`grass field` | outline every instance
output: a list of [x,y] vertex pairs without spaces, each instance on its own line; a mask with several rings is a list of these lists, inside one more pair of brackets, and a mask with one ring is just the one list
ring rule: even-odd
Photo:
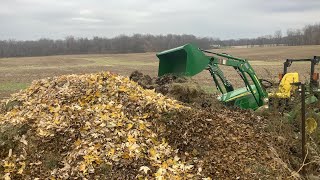
[[[27,87],[33,80],[48,77],[66,74],[77,74],[90,73],[102,71],[109,71],[127,76],[134,70],[138,70],[146,74],[153,76],[157,76],[158,60],[154,53],[142,53],[140,54],[115,54],[67,55],[39,57],[4,58],[0,59],[0,95],[1,99],[8,97],[12,93],[16,92]],[[269,79],[275,79],[282,70],[282,63],[287,58],[310,58],[314,55],[320,55],[320,46],[297,46],[295,47],[265,47],[243,48],[234,48],[213,50],[217,52],[224,52],[236,56],[248,59],[260,78]],[[204,71],[193,78],[202,83],[205,89],[210,91],[212,80],[208,72]],[[222,67],[227,77],[238,87],[243,85],[241,81],[237,81],[238,77],[237,73],[230,67]],[[290,70],[301,72],[301,77],[307,77],[310,70],[308,63],[301,63],[297,64],[293,64]],[[320,69],[318,66],[317,69],[318,73]]]

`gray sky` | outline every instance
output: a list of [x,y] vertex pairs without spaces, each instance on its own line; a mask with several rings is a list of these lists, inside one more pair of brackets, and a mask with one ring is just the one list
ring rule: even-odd
[[179,34],[192,34],[203,37],[205,36],[216,37],[223,39],[236,38],[255,37],[268,34],[273,34],[274,31],[281,29],[285,35],[287,28],[301,28],[305,25],[320,22],[320,0],[196,0],[102,0],[0,0],[0,39],[32,40],[46,37],[56,39],[72,35],[76,37],[91,37],[95,36],[108,37],[113,37],[120,34],[124,34],[131,35],[135,33],[150,34],[166,34],[170,33]]

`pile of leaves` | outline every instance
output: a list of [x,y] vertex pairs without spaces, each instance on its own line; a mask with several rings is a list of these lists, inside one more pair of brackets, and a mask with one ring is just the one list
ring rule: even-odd
[[256,179],[260,178],[271,179],[275,177],[287,179],[292,178],[290,169],[273,148],[274,142],[273,136],[263,131],[265,124],[262,120],[246,111],[232,110],[224,108],[202,108],[170,99],[152,90],[144,89],[139,85],[128,78],[109,73],[109,72],[81,75],[70,75],[44,79],[36,81],[27,89],[14,95],[3,104],[3,110],[0,116],[0,177],[7,179],[32,179],[36,178],[47,179],[71,179],[75,178],[98,179],[230,179]]
[[6,103],[7,111],[0,116],[1,127],[0,146],[1,152],[0,157],[1,161],[0,174],[7,179],[53,178],[66,179],[78,177],[85,178],[105,179],[111,177],[115,179],[154,178],[165,179],[193,178],[195,175],[189,173],[193,166],[182,161],[177,155],[177,151],[168,144],[165,139],[160,138],[151,128],[152,124],[150,120],[159,117],[162,112],[178,111],[188,108],[151,90],[145,90],[136,83],[131,81],[127,78],[106,72],[97,74],[60,76],[36,81],[27,89],[15,95]]

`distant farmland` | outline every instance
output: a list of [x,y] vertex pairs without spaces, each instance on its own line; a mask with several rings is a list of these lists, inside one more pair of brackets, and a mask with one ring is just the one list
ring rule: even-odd
[[[110,71],[127,76],[134,70],[138,70],[146,74],[153,76],[157,76],[158,61],[154,53],[141,53],[139,54],[111,54],[71,55],[54,56],[32,57],[10,58],[4,58],[0,59],[0,95],[1,99],[8,97],[12,93],[16,92],[27,87],[33,80],[37,79],[65,74],[75,74],[89,73],[103,71]],[[249,59],[252,65],[260,78],[269,79],[277,77],[278,73],[282,71],[282,63],[287,58],[310,58],[314,55],[320,55],[320,46],[279,46],[277,47],[265,47],[243,48],[238,48],[218,49],[212,51],[219,52],[224,52],[236,56]],[[215,88],[212,86],[212,80],[208,72],[203,72],[193,78],[201,81],[206,88]],[[307,77],[309,70],[309,64],[303,63],[298,65],[294,64],[290,70],[294,71],[297,70],[302,73],[302,77]],[[239,77],[231,67],[224,68],[227,77],[234,81]],[[243,83],[236,83],[238,87]],[[320,69],[317,66],[318,73]]]

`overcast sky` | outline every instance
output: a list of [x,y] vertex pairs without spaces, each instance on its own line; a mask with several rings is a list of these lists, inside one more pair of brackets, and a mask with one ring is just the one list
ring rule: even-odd
[[305,25],[320,22],[320,0],[0,0],[0,39],[32,40],[42,38],[60,39],[70,35],[77,37],[91,37],[95,36],[108,37],[113,37],[120,34],[124,34],[131,35],[135,33],[150,34],[166,34],[170,33],[179,34],[192,34],[203,37],[205,36],[216,37],[223,39],[236,38],[255,37],[268,34],[273,34],[274,31],[281,29],[285,35],[287,28],[301,28]]

